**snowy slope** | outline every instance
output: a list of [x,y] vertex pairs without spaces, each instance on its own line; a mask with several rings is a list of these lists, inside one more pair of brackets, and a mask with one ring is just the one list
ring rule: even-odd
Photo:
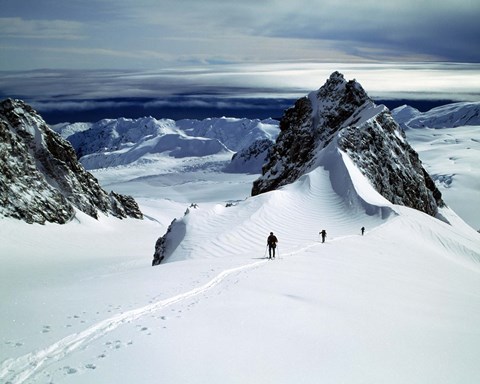
[[427,170],[439,188],[446,203],[470,225],[475,229],[480,230],[480,169],[477,165],[480,158],[480,125],[478,126],[465,126],[452,128],[432,129],[412,129],[406,131],[407,139],[418,153]]
[[82,122],[75,123],[71,123],[65,122],[67,123],[62,123],[56,124],[51,126],[51,129],[60,134],[63,138],[67,139],[70,136],[78,132],[86,131],[87,130],[92,128],[93,124],[94,123]]
[[472,125],[476,126],[480,125],[480,102],[460,102],[437,107],[423,113],[409,106],[404,106],[394,109],[392,113],[397,122],[404,127],[411,128],[421,128],[425,127],[436,128],[451,128],[459,126],[468,126]]
[[[0,301],[0,383],[99,383],[282,383],[380,383],[458,384],[480,382],[478,359],[480,340],[480,235],[447,208],[440,209],[451,225],[415,210],[392,204],[376,193],[350,160],[331,143],[318,155],[316,167],[293,184],[253,197],[248,197],[256,175],[222,173],[231,153],[218,153],[207,156],[178,158],[162,155],[151,161],[143,161],[92,171],[103,186],[134,196],[146,220],[118,220],[101,215],[98,221],[78,211],[75,220],[65,225],[31,225],[11,219],[2,219],[0,230]],[[462,166],[462,174],[468,175],[467,162],[474,169],[476,153],[453,160],[447,158],[441,148],[455,149],[453,156],[458,156],[472,131],[459,131],[448,131],[410,130],[418,134],[411,139],[431,174],[430,161],[443,170],[449,163]],[[165,233],[174,216],[177,223],[172,230],[182,242],[172,250],[165,264],[151,268],[151,260],[156,239]],[[279,237],[278,260],[266,261],[266,237],[271,230]],[[326,228],[328,241],[322,245],[317,232]],[[477,180],[465,176],[462,187],[472,187]],[[365,236],[361,236],[360,227],[366,226]]]
[[398,107],[391,112],[394,118],[405,130],[408,140],[418,153],[427,170],[432,177],[448,205],[452,208],[469,224],[474,228],[480,229],[480,169],[476,165],[480,157],[480,102],[454,103],[432,109],[428,112],[422,113],[408,106]]
[[[0,381],[15,383],[115,383],[119,382],[226,383],[264,382],[287,383],[441,383],[475,382],[480,379],[480,369],[475,358],[480,340],[480,237],[447,209],[441,209],[453,226],[414,210],[390,204],[376,193],[344,154],[331,145],[319,157],[319,166],[292,185],[226,206],[224,196],[248,196],[252,179],[230,184],[213,168],[205,167],[187,177],[197,177],[194,189],[174,182],[161,188],[178,199],[163,199],[155,188],[148,187],[154,172],[168,172],[157,168],[144,179],[141,166],[129,168],[122,186],[132,190],[148,220],[116,222],[106,216],[97,221],[78,213],[79,221],[63,225],[31,225],[4,219],[0,236],[1,255],[0,290],[2,296],[0,360]],[[173,215],[186,226],[184,239],[165,265],[149,267],[155,239],[164,232]],[[279,238],[279,260],[264,260],[266,235],[273,230]],[[122,167],[96,173],[103,183],[122,174]],[[318,231],[324,228],[329,232],[325,245],[319,242]],[[189,201],[202,201],[182,218]],[[364,237],[360,236],[360,226],[368,228]]]
[[258,140],[267,139],[274,141],[278,134],[278,121],[271,119],[260,120],[256,119],[242,119],[221,117],[223,118],[212,118],[201,120],[193,120],[189,119],[176,121],[176,126],[190,136],[217,139],[223,143],[226,147],[235,152],[248,147]]
[[155,161],[155,159],[164,155],[178,158],[207,156],[219,153],[229,152],[231,157],[236,152],[247,148],[259,140],[274,140],[278,134],[278,122],[272,119],[260,120],[256,119],[220,118],[214,118],[202,120],[183,120],[175,121],[167,119],[158,120],[150,116],[138,119],[107,119],[94,123],[60,124],[54,127],[62,136],[67,137],[74,147],[81,162],[89,170],[129,164],[136,162]]

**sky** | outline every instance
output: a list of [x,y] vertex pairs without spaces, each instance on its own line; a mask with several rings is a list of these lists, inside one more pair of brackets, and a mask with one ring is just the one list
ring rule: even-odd
[[259,100],[279,100],[271,105],[278,109],[308,91],[319,88],[331,72],[343,68],[378,97],[412,98],[435,99],[478,100],[480,68],[480,2],[472,0],[407,0],[403,1],[299,0],[232,1],[228,0],[89,0],[60,2],[51,0],[0,0],[0,96],[25,98],[40,110],[47,112],[53,109],[89,110],[89,103],[101,101],[106,109],[109,104],[140,102],[166,103],[202,109],[205,105],[221,110],[223,101],[228,100],[228,107],[266,109]]

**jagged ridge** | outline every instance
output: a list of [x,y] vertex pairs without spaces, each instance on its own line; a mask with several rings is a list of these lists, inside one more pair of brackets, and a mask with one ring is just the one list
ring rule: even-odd
[[334,72],[322,88],[298,100],[293,107],[286,111],[280,123],[280,133],[275,145],[269,152],[268,159],[262,170],[262,176],[253,183],[252,195],[263,193],[293,182],[315,165],[316,155],[334,139],[338,139],[338,149],[346,152],[379,193],[391,202],[420,210],[433,216],[437,215],[437,207],[443,205],[441,194],[428,174],[424,169],[416,153],[406,141],[404,133],[394,120],[386,107],[375,105],[361,86],[354,80],[348,81],[338,72]]
[[143,215],[133,197],[120,195],[113,192],[109,194],[101,188],[98,182],[78,161],[74,150],[71,145],[48,127],[44,121],[30,106],[19,100],[6,99],[0,103],[0,168],[2,172],[0,187],[1,215],[20,219],[30,223],[43,223],[47,222],[66,223],[75,216],[75,208],[97,219],[99,211],[121,218],[132,217],[142,219]]

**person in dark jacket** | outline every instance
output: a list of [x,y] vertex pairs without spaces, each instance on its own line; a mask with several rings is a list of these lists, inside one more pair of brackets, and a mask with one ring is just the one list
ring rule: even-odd
[[267,243],[269,250],[269,259],[275,258],[275,251],[278,240],[276,237],[273,233],[274,232],[270,232],[270,234],[267,239]]
[[318,233],[322,236],[322,243],[324,243],[326,238],[327,233],[326,232],[324,228],[321,232]]

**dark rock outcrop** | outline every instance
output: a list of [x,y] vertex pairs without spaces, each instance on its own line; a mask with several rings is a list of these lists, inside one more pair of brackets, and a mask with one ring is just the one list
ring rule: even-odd
[[252,195],[263,193],[293,182],[315,166],[316,155],[334,140],[339,150],[345,152],[381,195],[391,202],[420,210],[433,216],[437,214],[437,207],[443,205],[441,194],[424,168],[416,153],[406,141],[404,132],[393,119],[387,108],[383,106],[376,106],[356,80],[346,81],[341,73],[334,72],[322,88],[298,100],[292,108],[286,110],[280,124],[280,133],[275,144],[270,150],[267,161],[262,170],[262,176],[253,183]]
[[19,100],[6,99],[0,103],[0,167],[1,171],[0,182],[0,214],[6,217],[11,217],[31,223],[43,223],[47,222],[66,223],[75,216],[75,208],[97,219],[99,211],[120,218],[131,217],[141,219],[143,216],[135,200],[131,197],[113,193],[109,194],[101,188],[98,182],[78,161],[74,150],[70,144],[49,128],[43,120],[30,106]]
[[[165,234],[157,239],[156,243],[152,262],[152,266],[158,265],[166,258],[168,258],[179,245],[185,236],[186,232],[185,222],[181,220],[174,219],[169,226]],[[189,209],[188,208],[184,215],[188,215]]]
[[339,134],[338,144],[340,149],[346,152],[379,193],[392,203],[407,206],[424,212],[432,216],[436,215],[438,206],[443,205],[440,192],[429,175],[423,167],[418,155],[407,142],[404,133],[393,119],[389,112],[384,111],[363,125],[362,129],[352,126],[343,129]]

